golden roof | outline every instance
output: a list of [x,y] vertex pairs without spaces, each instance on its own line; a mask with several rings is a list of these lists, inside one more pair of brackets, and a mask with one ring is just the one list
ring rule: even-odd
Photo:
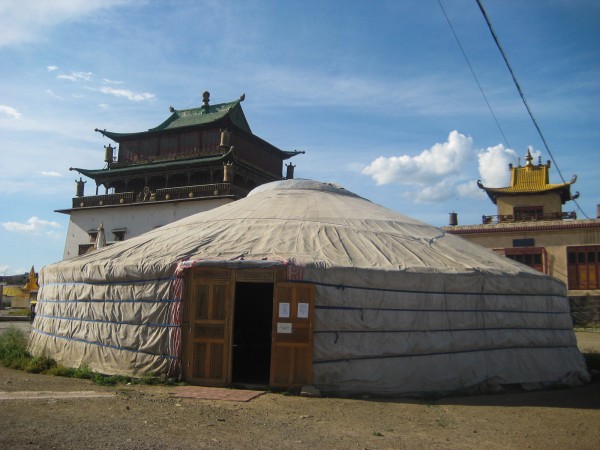
[[533,165],[532,161],[533,158],[528,148],[525,166],[514,167],[512,164],[508,164],[511,171],[511,182],[510,186],[497,188],[485,187],[478,179],[478,186],[485,191],[495,205],[498,196],[507,195],[523,195],[544,193],[554,191],[559,191],[563,204],[567,201],[573,198],[570,193],[570,185],[576,182],[576,176],[569,182],[558,184],[549,184],[549,171],[551,164],[549,160],[546,164]]

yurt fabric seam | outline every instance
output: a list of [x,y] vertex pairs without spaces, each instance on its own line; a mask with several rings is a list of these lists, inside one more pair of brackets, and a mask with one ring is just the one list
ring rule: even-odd
[[59,286],[78,285],[89,285],[98,286],[115,285],[138,284],[159,282],[166,281],[172,281],[177,277],[171,276],[167,277],[148,279],[136,280],[134,279],[118,281],[99,281],[61,282],[49,283],[40,285],[40,289],[43,287]]
[[341,363],[349,361],[372,360],[383,359],[406,358],[413,358],[433,356],[440,356],[449,355],[464,354],[493,351],[518,350],[547,349],[553,349],[562,348],[566,349],[573,348],[577,348],[577,346],[563,346],[558,345],[554,346],[518,346],[496,347],[452,351],[423,353],[387,355],[379,355],[359,357],[349,357],[337,359],[321,360],[313,360],[313,364],[328,364]]
[[86,319],[70,317],[49,315],[41,315],[38,317],[47,318],[61,320],[82,322],[95,323],[99,323],[121,325],[143,326],[156,327],[163,327],[167,328],[172,327],[177,327],[181,324],[157,323],[140,322],[122,321],[112,321],[93,319]]
[[38,330],[34,330],[41,334],[59,339],[83,343],[85,344],[94,345],[101,347],[110,348],[121,351],[125,351],[129,352],[149,355],[163,358],[174,359],[180,359],[180,357],[175,355],[171,355],[151,352],[147,352],[129,348],[125,347],[120,347],[108,344],[76,338],[57,335]]
[[399,289],[377,288],[362,286],[336,284],[332,284],[308,280],[287,280],[291,283],[302,284],[311,284],[316,286],[331,287],[339,289],[353,289],[380,292],[404,293],[413,294],[425,294],[442,295],[446,296],[450,295],[473,296],[489,295],[490,296],[496,295],[507,296],[512,296],[521,298],[526,297],[556,297],[560,298],[563,296],[552,293],[529,293],[525,294],[521,293],[487,292],[482,291],[476,292],[427,291]]
[[505,313],[510,314],[514,313],[523,314],[543,314],[566,315],[570,316],[570,312],[560,311],[553,311],[519,310],[511,309],[513,310],[487,309],[484,310],[480,309],[448,309],[406,308],[382,308],[360,307],[338,306],[315,306],[315,309],[326,310],[340,310],[361,312],[364,311],[387,311],[410,312],[437,312],[446,314],[453,313],[479,313],[483,312],[490,313]]

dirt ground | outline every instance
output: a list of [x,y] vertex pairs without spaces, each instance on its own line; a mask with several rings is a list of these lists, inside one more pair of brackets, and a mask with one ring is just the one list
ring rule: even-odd
[[[248,402],[191,399],[175,397],[173,387],[128,385],[101,387],[88,381],[30,374],[0,367],[0,394],[43,391],[64,392],[89,391],[113,396],[106,398],[48,398],[0,400],[0,448],[36,448],[76,449],[85,448],[137,449],[242,448],[272,448],[383,449],[387,448],[500,449],[552,449],[557,448],[597,449],[600,445],[600,380],[579,388],[530,392],[515,392],[492,395],[444,398],[432,400],[359,398],[355,399],[325,398],[309,398],[266,393]],[[583,351],[600,350],[600,333],[578,333],[579,344]]]

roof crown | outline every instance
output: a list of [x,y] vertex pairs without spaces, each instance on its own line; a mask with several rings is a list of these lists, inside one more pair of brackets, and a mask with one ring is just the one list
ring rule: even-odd
[[541,164],[541,157],[537,166],[532,163],[533,158],[529,149],[528,148],[526,158],[526,163],[524,167],[519,166],[514,168],[510,163],[509,168],[511,171],[511,183],[510,187],[516,191],[529,192],[533,190],[543,190],[549,183],[549,169],[551,165],[551,161],[547,161],[547,164]]

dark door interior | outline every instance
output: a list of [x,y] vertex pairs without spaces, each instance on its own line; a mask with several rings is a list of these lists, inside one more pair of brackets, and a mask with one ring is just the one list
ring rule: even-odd
[[269,385],[271,354],[271,342],[273,303],[273,283],[254,283],[238,282],[236,286],[233,338],[232,373],[232,382],[237,383],[243,383]]

